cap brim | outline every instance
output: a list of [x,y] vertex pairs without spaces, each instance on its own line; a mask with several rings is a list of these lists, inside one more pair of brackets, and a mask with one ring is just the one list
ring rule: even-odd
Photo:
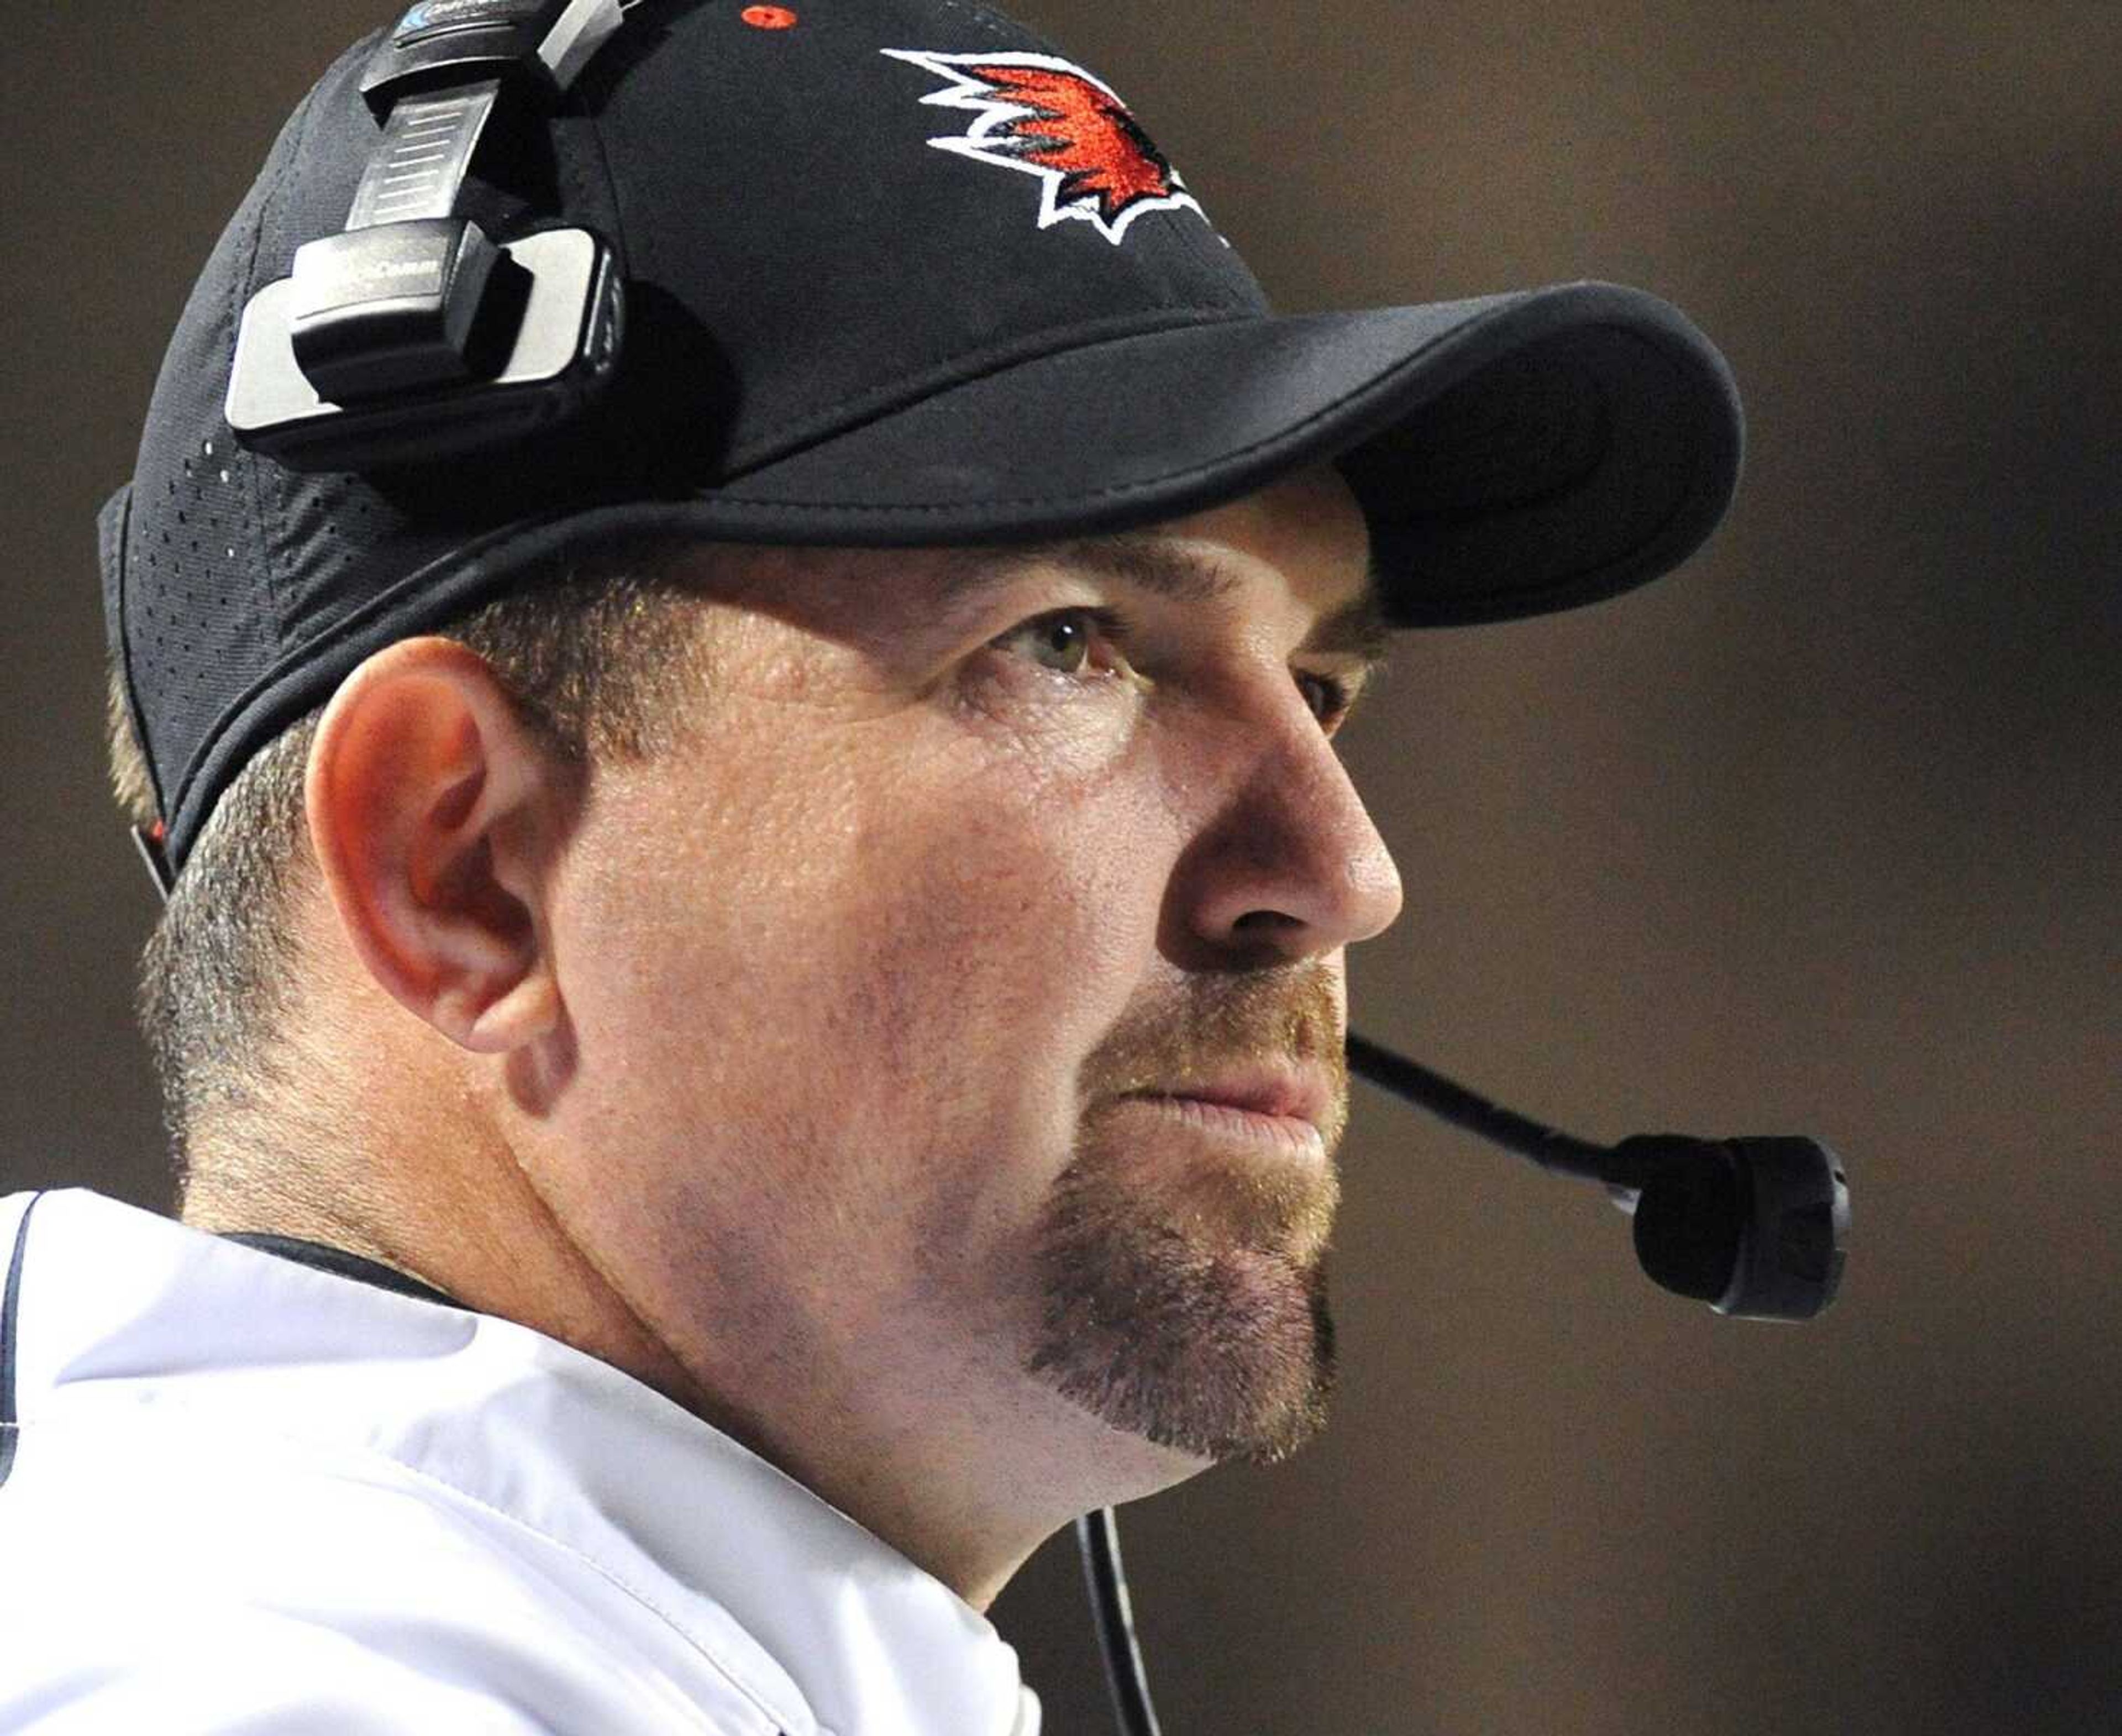
[[1669,571],[1702,544],[1723,515],[1736,489],[1744,442],[1739,398],[1723,357],[1680,312],[1656,297],[1621,286],[1583,282],[1451,303],[1187,325],[1068,348],[959,383],[752,469],[698,495],[683,517],[703,531],[746,540],[900,545],[1029,540],[1126,530],[1235,499],[1305,464],[1336,459],[1366,510],[1389,611],[1396,625],[1445,625],[1516,618],[1598,601]]

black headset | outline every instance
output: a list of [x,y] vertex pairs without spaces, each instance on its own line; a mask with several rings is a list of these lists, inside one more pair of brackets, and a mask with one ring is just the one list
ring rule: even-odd
[[[550,102],[619,27],[630,0],[423,0],[404,15],[366,70],[362,91],[383,128],[343,232],[300,247],[290,277],[262,288],[245,311],[227,400],[227,420],[241,443],[295,470],[363,469],[513,442],[578,413],[611,378],[624,342],[624,286],[609,243],[587,229],[555,229],[498,247],[455,207],[483,129],[505,90]],[[1632,1222],[1636,1254],[1655,1283],[1732,1317],[1802,1322],[1832,1303],[1844,1269],[1851,1206],[1841,1160],[1813,1138],[1634,1135],[1610,1148],[1568,1135],[1493,1104],[1449,1079],[1350,1032],[1345,1046],[1349,1069],[1366,1080],[1554,1173],[1600,1182]],[[1124,1736],[1157,1736],[1158,1729],[1133,1626],[1113,1509],[1101,1507],[1075,1523],[1112,1700]],[[152,833],[133,830],[160,896],[171,887]]]

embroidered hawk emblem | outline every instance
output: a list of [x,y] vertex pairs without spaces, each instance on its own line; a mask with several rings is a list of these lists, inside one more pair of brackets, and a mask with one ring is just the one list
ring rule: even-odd
[[1070,219],[1090,222],[1109,241],[1118,246],[1135,219],[1150,211],[1189,208],[1206,220],[1205,213],[1168,161],[1108,86],[1072,63],[1037,54],[946,54],[918,51],[885,50],[889,56],[914,64],[946,81],[947,87],[920,99],[926,105],[969,110],[977,116],[968,131],[930,139],[936,148],[1036,175],[1045,183],[1038,224],[1042,230]]

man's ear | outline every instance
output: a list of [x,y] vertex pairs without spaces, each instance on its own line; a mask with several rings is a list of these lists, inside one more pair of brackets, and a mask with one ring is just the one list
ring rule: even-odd
[[468,648],[437,635],[398,641],[368,658],[344,679],[320,717],[305,777],[307,822],[325,884],[351,946],[376,981],[397,1001],[461,1046],[477,1052],[504,1053],[539,1036],[559,1022],[562,1004],[549,949],[544,900],[572,809],[566,771],[521,723],[490,666]]

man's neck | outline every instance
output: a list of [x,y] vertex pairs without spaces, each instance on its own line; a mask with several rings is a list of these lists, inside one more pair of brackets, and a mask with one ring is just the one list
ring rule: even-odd
[[[1108,1429],[1013,1367],[1002,1329],[961,1332],[957,1351],[946,1352],[933,1323],[897,1327],[885,1319],[849,1325],[806,1343],[781,1341],[746,1323],[745,1313],[791,1317],[769,1298],[733,1298],[728,1319],[699,1323],[670,1343],[582,1252],[513,1163],[502,1163],[486,1186],[423,1186],[418,1200],[378,1197],[373,1167],[361,1196],[374,1221],[274,1196],[245,1202],[203,1193],[187,1200],[183,1222],[213,1234],[291,1238],[351,1254],[472,1310],[514,1321],[628,1373],[759,1456],[867,1529],[984,1614],[1036,1547],[1083,1511],[1164,1488],[1201,1469],[1199,1463]],[[971,1344],[982,1367],[954,1361]]]

